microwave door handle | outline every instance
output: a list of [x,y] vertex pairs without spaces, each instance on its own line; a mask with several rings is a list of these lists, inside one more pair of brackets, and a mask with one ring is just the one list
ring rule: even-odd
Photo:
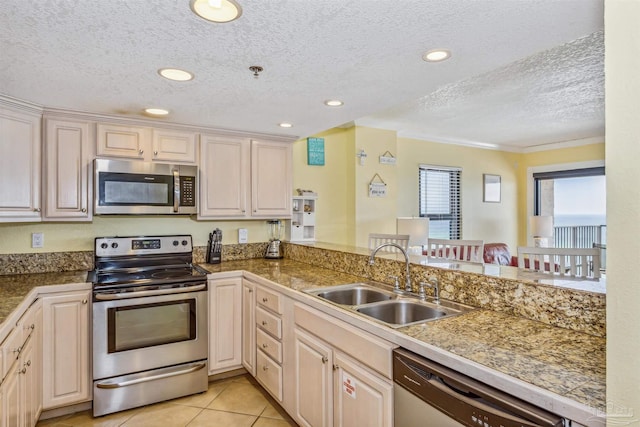
[[176,169],[173,170],[174,184],[174,188],[173,207],[173,211],[177,213],[179,211],[180,193],[180,178],[179,171]]

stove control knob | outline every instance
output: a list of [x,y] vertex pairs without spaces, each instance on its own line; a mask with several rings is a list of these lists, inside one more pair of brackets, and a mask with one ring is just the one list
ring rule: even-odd
[[176,240],[174,240],[173,243],[174,246],[178,246],[179,244],[180,243]]
[[103,242],[100,246],[102,249],[106,249],[108,248],[108,244]]
[[183,246],[186,246],[188,244],[187,240],[182,240],[182,242],[181,242]]
[[113,248],[114,249],[118,248],[118,243],[114,242],[111,244],[112,249]]

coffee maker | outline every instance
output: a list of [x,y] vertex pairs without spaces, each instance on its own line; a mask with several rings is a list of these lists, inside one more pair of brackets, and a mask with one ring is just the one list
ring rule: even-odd
[[270,259],[278,259],[283,258],[283,251],[280,239],[282,235],[283,229],[283,223],[279,220],[276,219],[267,221],[268,227],[268,231],[269,241],[265,255],[265,258]]

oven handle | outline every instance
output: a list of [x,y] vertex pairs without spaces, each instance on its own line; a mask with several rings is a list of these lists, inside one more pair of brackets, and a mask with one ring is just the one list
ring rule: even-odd
[[148,377],[144,377],[122,382],[114,383],[97,383],[96,386],[97,388],[106,389],[113,389],[125,387],[141,383],[157,380],[190,373],[195,372],[205,367],[207,363],[200,363],[198,364],[186,369],[160,374]]
[[201,285],[179,288],[173,288],[161,290],[140,291],[123,293],[107,294],[96,293],[94,296],[94,300],[106,301],[127,299],[131,298],[149,296],[153,296],[193,292],[203,290],[206,288],[206,284],[199,284]]

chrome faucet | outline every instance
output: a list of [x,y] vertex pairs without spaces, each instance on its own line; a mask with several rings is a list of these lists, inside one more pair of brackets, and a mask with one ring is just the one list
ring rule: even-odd
[[432,277],[428,279],[429,283],[429,284],[422,282],[420,283],[421,287],[421,292],[424,292],[424,286],[428,287],[433,288],[434,292],[434,302],[439,305],[440,301],[439,292],[440,292],[439,287],[439,282],[437,278],[436,277]]
[[411,292],[412,290],[411,284],[409,262],[409,258],[404,248],[396,243],[390,242],[381,244],[372,250],[369,260],[369,265],[374,265],[375,261],[374,256],[381,248],[389,246],[395,247],[401,251],[405,258],[406,269],[405,278],[405,292]]

